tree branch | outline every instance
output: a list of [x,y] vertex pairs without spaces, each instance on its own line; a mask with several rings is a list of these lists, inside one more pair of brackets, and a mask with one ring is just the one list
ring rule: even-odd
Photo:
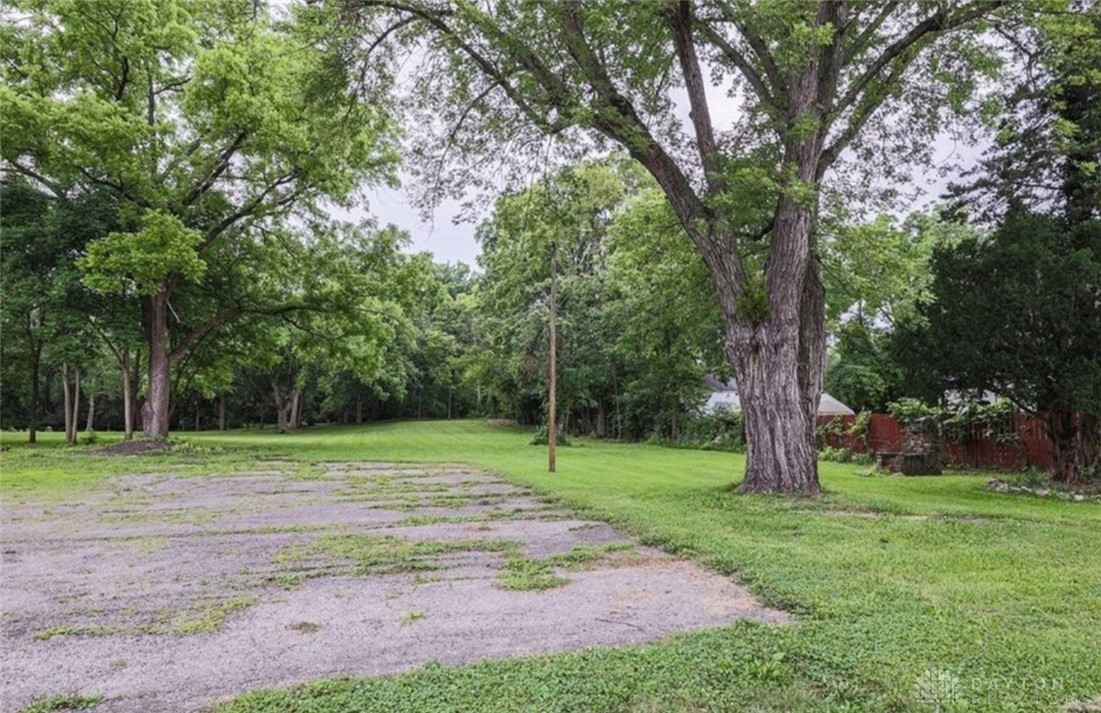
[[780,71],[764,39],[739,19],[733,9],[726,3],[719,3],[719,9],[724,19],[735,27],[749,45],[763,68],[765,77],[770,85],[770,94],[775,97],[781,97],[785,96],[786,84],[783,73]]
[[[942,7],[912,28],[909,32],[886,48],[852,84],[835,106],[829,108],[832,113],[839,114],[853,104],[865,90],[882,72],[885,68],[917,44],[932,35],[954,29],[980,17],[1005,4],[1005,0],[974,0],[951,15]],[[864,38],[867,28],[858,41],[869,41]],[[907,66],[912,59],[904,61]]]
[[718,152],[706,94],[706,89],[692,35],[692,10],[688,0],[679,0],[675,6],[670,7],[666,13],[684,78],[691,108],[690,115],[696,136],[701,163],[710,192],[714,194],[721,193],[724,186]]
[[[841,134],[825,149],[819,162],[818,175],[821,176],[851,142],[882,103],[883,96],[868,96],[873,84],[880,87],[889,86],[898,81],[917,56],[910,51],[920,43],[936,35],[955,29],[984,16],[1005,4],[1005,0],[974,0],[950,14],[942,7],[919,23],[903,36],[887,47],[849,87],[841,97],[827,109],[829,116],[825,124],[826,129],[844,112],[858,104]],[[883,22],[885,8],[871,25],[862,32],[855,44],[869,42],[868,32]],[[890,66],[890,72],[883,78],[883,72]]]
[[184,199],[182,205],[186,206],[190,205],[212,187],[215,183],[228,168],[233,157],[240,148],[247,136],[248,131],[240,131],[229,146],[220,152],[218,161],[206,177],[192,188]]
[[767,107],[775,105],[772,93],[760,75],[744,55],[724,38],[709,24],[705,22],[699,24],[699,28],[710,44],[716,47],[724,57],[734,65],[748,82],[753,90]]
[[33,169],[22,165],[15,161],[11,160],[6,162],[17,172],[37,182],[50,191],[55,199],[62,198],[65,193],[59,184],[47,178]]

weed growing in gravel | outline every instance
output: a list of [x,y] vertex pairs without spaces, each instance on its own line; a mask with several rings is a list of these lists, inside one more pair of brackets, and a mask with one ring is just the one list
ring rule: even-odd
[[86,710],[98,705],[102,702],[103,698],[100,694],[85,695],[73,694],[63,694],[34,701],[22,710],[22,713],[47,713]]
[[629,543],[613,543],[601,546],[576,546],[566,553],[538,559],[517,555],[508,558],[503,569],[498,574],[498,586],[504,589],[519,591],[542,591],[566,585],[571,580],[557,573],[559,569],[577,570],[603,559],[615,552],[633,549],[633,545]]
[[404,613],[399,622],[399,626],[407,626],[426,617],[426,613],[422,611],[412,611]]
[[[361,576],[429,571],[441,568],[435,556],[453,553],[474,551],[508,553],[516,551],[518,543],[507,540],[457,540],[453,541],[411,540],[389,536],[353,535],[327,535],[309,544],[295,543],[286,548],[276,556],[276,564],[295,564],[331,560],[353,563],[355,572]],[[312,569],[301,573],[305,576],[319,576],[327,571]]]
[[287,628],[290,630],[300,633],[315,633],[320,630],[321,626],[313,622],[302,621],[290,624]]
[[188,608],[172,623],[172,628],[175,633],[182,635],[188,635],[214,632],[220,628],[230,614],[247,608],[259,602],[256,597],[243,597],[213,604],[197,605]]
[[33,639],[42,641],[62,636],[107,636],[124,632],[123,628],[98,625],[91,626],[79,625],[59,625],[38,631],[32,634]]
[[501,588],[516,591],[542,591],[566,585],[571,580],[556,573],[551,563],[547,560],[518,556],[507,559],[504,568],[498,573],[498,584]]

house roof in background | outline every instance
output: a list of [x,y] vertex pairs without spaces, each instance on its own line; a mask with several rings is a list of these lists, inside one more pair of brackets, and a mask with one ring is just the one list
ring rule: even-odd
[[[704,378],[705,385],[712,393],[707,402],[705,407],[708,412],[721,407],[728,407],[740,411],[740,402],[738,397],[736,384],[733,379],[723,380],[712,374],[707,374]],[[817,412],[819,416],[852,415],[856,414],[853,410],[827,393],[823,391]]]

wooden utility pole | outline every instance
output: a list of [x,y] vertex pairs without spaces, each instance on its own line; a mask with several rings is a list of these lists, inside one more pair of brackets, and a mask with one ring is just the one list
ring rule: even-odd
[[556,245],[551,244],[550,273],[551,278],[549,308],[549,375],[548,452],[548,470],[552,473],[556,472],[556,446],[557,426],[556,403],[556,345],[557,341],[556,328],[557,309],[556,300],[556,286],[557,256]]

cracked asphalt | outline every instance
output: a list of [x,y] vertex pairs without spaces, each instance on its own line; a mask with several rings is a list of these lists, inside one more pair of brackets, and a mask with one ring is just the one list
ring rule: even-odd
[[[333,675],[375,675],[399,672],[432,661],[449,664],[611,645],[642,644],[682,631],[726,625],[742,618],[783,624],[787,615],[760,605],[728,578],[638,544],[605,523],[586,519],[498,478],[464,468],[384,463],[329,463],[305,473],[278,463],[258,463],[254,472],[195,477],[144,475],[108,479],[67,502],[5,504],[0,514],[2,565],[0,592],[0,702],[4,711],[17,711],[36,700],[61,694],[103,695],[96,712],[198,711],[250,689],[290,685]],[[508,588],[502,578],[509,562],[519,558],[552,569],[559,585],[544,589]]]

